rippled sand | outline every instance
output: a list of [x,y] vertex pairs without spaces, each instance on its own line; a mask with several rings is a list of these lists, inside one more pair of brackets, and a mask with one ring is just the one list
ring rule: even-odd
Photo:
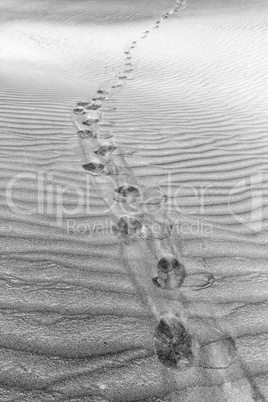
[[[84,402],[156,401],[175,402],[240,402],[268,400],[268,288],[267,261],[268,183],[267,144],[268,76],[267,5],[265,1],[180,0],[120,1],[0,1],[0,85],[1,236],[0,349],[0,401],[41,402],[59,401]],[[127,186],[138,188],[149,202],[144,213],[144,202],[132,194],[126,196]],[[166,270],[160,258],[173,256],[171,272]],[[94,97],[101,107],[94,111],[85,109]]]

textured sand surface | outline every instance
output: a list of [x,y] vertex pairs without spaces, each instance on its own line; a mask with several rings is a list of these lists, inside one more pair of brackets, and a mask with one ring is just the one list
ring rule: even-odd
[[[107,1],[1,1],[0,6],[0,85],[0,161],[2,173],[0,187],[1,216],[0,317],[0,401],[50,402],[59,401],[83,402],[158,401],[244,402],[268,400],[268,351],[267,198],[268,166],[267,161],[268,95],[267,88],[267,21],[268,7],[265,1],[190,0],[184,3],[167,0]],[[167,367],[157,356],[156,330],[163,317],[173,325],[175,314],[186,330],[184,337],[191,345],[193,356],[174,367]],[[151,201],[148,212],[140,219],[141,203],[135,213],[113,189],[129,184],[140,188]],[[166,254],[172,254],[185,266],[186,276],[180,289],[175,276],[164,284],[158,262]],[[141,232],[121,237],[118,223],[123,215],[135,215],[142,224]],[[102,108],[80,115],[78,102],[87,101],[98,96]],[[106,171],[92,174],[81,166],[92,162],[104,164]],[[93,124],[96,138],[81,138],[76,131],[91,130]],[[104,158],[100,146],[111,146],[115,148]],[[158,232],[149,231],[155,222]]]

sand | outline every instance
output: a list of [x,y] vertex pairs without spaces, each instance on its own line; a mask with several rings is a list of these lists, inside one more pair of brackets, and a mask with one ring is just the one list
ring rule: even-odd
[[178,402],[268,401],[267,317],[268,281],[266,265],[267,257],[267,118],[267,4],[263,1],[186,0],[122,1],[8,1],[1,0],[0,5],[1,90],[0,95],[1,232],[0,357],[1,401],[49,402],[54,401],[89,402],[153,401]]

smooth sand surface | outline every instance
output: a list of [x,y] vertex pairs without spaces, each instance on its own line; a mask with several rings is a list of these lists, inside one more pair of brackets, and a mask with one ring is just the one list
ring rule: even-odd
[[[94,1],[0,1],[0,97],[1,229],[0,356],[0,401],[41,402],[63,401],[80,402],[130,401],[157,402],[243,402],[268,400],[268,325],[267,224],[268,220],[267,97],[267,21],[268,7],[265,1],[180,0]],[[173,267],[169,272],[158,262],[167,257]],[[143,198],[132,192],[126,196],[128,186],[139,189]],[[166,348],[176,354],[168,359]]]

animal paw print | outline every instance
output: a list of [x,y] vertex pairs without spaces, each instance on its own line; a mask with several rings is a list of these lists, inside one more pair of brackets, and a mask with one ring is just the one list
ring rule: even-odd
[[137,219],[127,216],[123,216],[125,217],[121,217],[118,221],[117,224],[112,227],[112,230],[115,235],[120,238],[125,239],[129,238],[134,237],[139,234],[139,233],[142,228],[142,223]]
[[176,316],[167,316],[161,318],[155,330],[154,335],[154,344],[157,356],[162,364],[167,367],[172,368],[184,367],[191,366],[194,361],[194,356],[192,350],[192,339],[184,326],[179,320]]
[[172,290],[180,288],[186,277],[186,271],[184,265],[180,262],[173,256],[167,256],[160,259],[157,264],[158,276],[153,279],[153,283],[160,288],[168,290]]

